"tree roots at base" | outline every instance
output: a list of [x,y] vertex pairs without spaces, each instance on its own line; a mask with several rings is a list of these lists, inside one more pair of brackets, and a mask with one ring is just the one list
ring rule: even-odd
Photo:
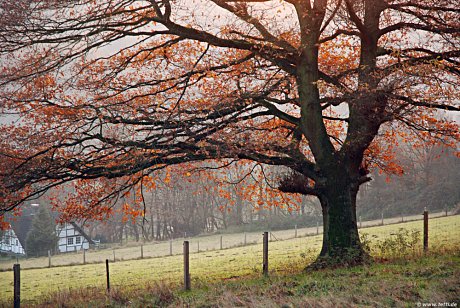
[[321,255],[312,263],[305,268],[306,272],[314,271],[322,269],[338,268],[345,267],[351,267],[371,264],[373,260],[371,256],[367,252],[360,250],[349,250],[345,253],[330,255]]

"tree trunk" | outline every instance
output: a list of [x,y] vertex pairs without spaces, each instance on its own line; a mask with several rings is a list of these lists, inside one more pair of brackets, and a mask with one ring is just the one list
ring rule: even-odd
[[140,240],[140,235],[137,224],[137,218],[132,224],[132,228],[135,238],[136,242],[139,242]]
[[222,218],[223,228],[226,229],[227,229],[227,207],[226,205],[222,212]]
[[235,222],[238,226],[243,224],[243,202],[242,198],[239,194],[235,193],[236,201],[236,212],[235,210],[236,217]]
[[363,248],[360,241],[358,232],[356,214],[356,198],[358,190],[357,186],[339,177],[337,177],[330,181],[319,197],[321,203],[323,216],[323,245],[318,259],[313,266],[325,266],[333,264],[342,264],[347,265],[362,264],[368,260],[368,255]]
[[150,224],[151,228],[150,230],[151,232],[151,236],[152,242],[155,238],[155,230],[154,217],[152,213],[150,217],[151,219],[151,226]]

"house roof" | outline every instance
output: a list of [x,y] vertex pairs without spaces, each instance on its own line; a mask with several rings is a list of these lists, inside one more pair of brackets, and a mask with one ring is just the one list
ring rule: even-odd
[[32,222],[33,216],[34,218],[34,213],[27,213],[29,214],[24,214],[18,217],[10,223],[11,227],[15,233],[22,247],[25,249],[26,245],[26,241],[27,235],[31,228]]
[[[16,218],[10,222],[11,227],[15,233],[23,248],[26,249],[26,241],[27,235],[31,228],[33,218],[38,212],[38,207],[24,206],[22,215]],[[91,244],[95,244],[94,242],[82,228],[78,224],[74,222],[69,222],[74,228],[76,230]]]
[[85,233],[83,229],[74,222],[70,222],[70,223],[74,228],[76,230],[86,239],[87,239],[90,244],[95,244],[93,240]]

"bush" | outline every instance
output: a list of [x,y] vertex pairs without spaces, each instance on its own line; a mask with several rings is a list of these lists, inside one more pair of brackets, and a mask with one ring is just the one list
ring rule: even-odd
[[407,230],[401,227],[397,232],[393,234],[389,237],[383,240],[377,242],[374,246],[376,251],[380,256],[385,257],[405,257],[411,254],[417,255],[420,250],[421,240],[420,231],[414,230]]

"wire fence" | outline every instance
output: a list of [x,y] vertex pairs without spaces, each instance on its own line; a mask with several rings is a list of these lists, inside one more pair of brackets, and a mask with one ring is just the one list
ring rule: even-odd
[[[52,255],[50,252],[47,257],[15,258],[10,258],[0,262],[0,270],[11,270],[13,265],[20,261],[22,269],[62,266],[82,264],[103,263],[107,258],[113,262],[149,258],[162,257],[182,254],[183,241],[188,240],[190,244],[190,253],[198,252],[219,250],[262,243],[261,232],[250,232],[230,234],[219,234],[177,239],[154,243],[140,243],[136,246],[120,247],[109,249],[100,249],[96,248]],[[297,228],[285,230],[269,231],[269,241],[280,241],[295,238],[307,237],[322,234],[323,230],[323,226],[318,222],[316,227]],[[403,222],[417,221],[423,219],[423,215],[402,216],[367,221],[363,221],[358,216],[358,228],[361,229],[375,226],[397,224]],[[430,218],[434,218],[451,215],[451,212],[447,212],[430,213]]]
[[[86,252],[87,264],[93,259],[93,264],[77,265],[82,263],[83,253],[71,253],[52,257],[52,267],[48,268],[47,258],[40,259],[45,268],[23,270],[21,274],[21,296],[24,301],[30,303],[41,300],[58,292],[67,292],[72,289],[85,290],[105,288],[107,275],[105,260],[108,259],[110,264],[110,282],[111,288],[135,289],[155,282],[182,283],[184,276],[183,239],[172,242],[173,255],[169,257],[169,242],[159,244],[142,246],[144,258],[140,259],[141,247],[132,247],[123,254],[123,249],[115,250],[115,257],[112,250]],[[189,264],[192,286],[204,282],[220,281],[243,276],[261,276],[264,250],[262,246],[263,237],[261,232],[241,234],[217,235],[188,239],[190,255]],[[298,271],[314,259],[321,247],[321,236],[306,236],[322,232],[320,225],[316,227],[271,232],[271,241],[269,245],[270,274],[288,271]],[[432,247],[446,243],[460,245],[460,215],[445,217],[445,214],[430,214],[430,243]],[[369,232],[373,238],[384,239],[402,227],[409,229],[423,230],[422,215],[404,217],[405,225],[391,225],[400,222],[400,218],[384,220],[384,225],[379,221],[363,223],[362,232]],[[8,271],[0,272],[0,302],[10,302],[13,298],[13,273],[11,264]],[[72,263],[79,266],[61,267],[55,266],[59,258],[64,256],[74,259]],[[32,260],[20,260],[22,269],[27,268],[27,263]],[[363,227],[373,225],[378,227],[367,229]],[[68,265],[69,259],[60,261]],[[124,256],[127,261],[121,262]]]

